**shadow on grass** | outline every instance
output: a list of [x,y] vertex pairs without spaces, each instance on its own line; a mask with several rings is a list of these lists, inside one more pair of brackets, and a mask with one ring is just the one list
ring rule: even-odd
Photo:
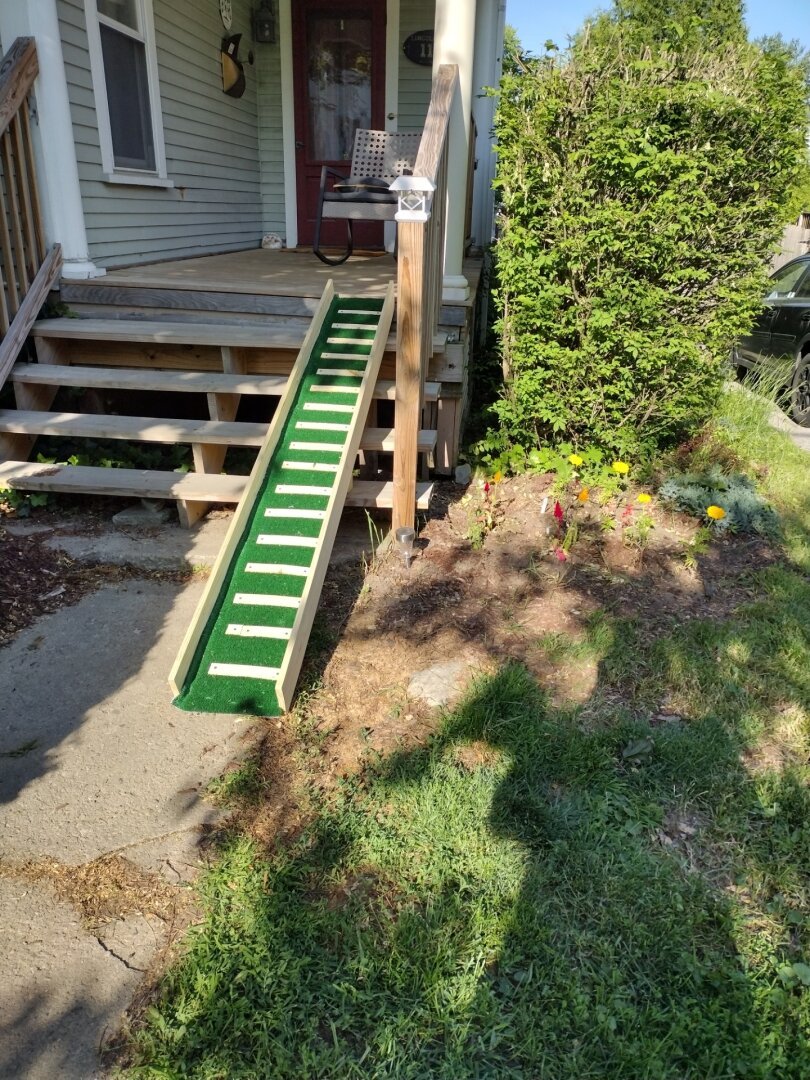
[[[322,805],[316,820],[291,848],[270,859],[236,837],[204,884],[207,915],[137,1035],[131,1075],[247,1078],[362,1077],[680,1080],[798,1078],[810,1075],[810,990],[804,986],[810,846],[806,719],[810,700],[810,584],[788,570],[773,567],[762,574],[763,599],[726,622],[695,622],[660,640],[633,666],[620,637],[606,643],[594,698],[600,707],[554,710],[525,668],[512,663],[476,684],[428,746],[370,762],[363,774]],[[778,733],[781,717],[789,728],[781,761],[754,760],[754,748]],[[619,683],[625,705],[606,707],[599,690]],[[655,709],[663,691],[670,703],[664,720]]]

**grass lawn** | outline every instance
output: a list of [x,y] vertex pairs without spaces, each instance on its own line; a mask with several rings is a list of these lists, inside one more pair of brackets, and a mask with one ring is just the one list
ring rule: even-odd
[[[722,620],[694,619],[651,641],[632,619],[596,618],[576,650],[598,661],[598,685],[590,704],[558,706],[522,665],[508,662],[475,682],[426,745],[368,759],[362,772],[327,792],[308,791],[308,824],[288,845],[268,854],[234,828],[218,862],[201,883],[205,915],[131,1038],[124,1073],[131,1077],[260,1078],[525,1078],[529,1080],[709,1080],[810,1077],[810,460],[766,425],[760,403],[732,391],[711,439],[695,452],[705,459],[734,454],[752,463],[785,524],[783,559],[749,574],[750,600]],[[554,658],[565,660],[565,642],[555,639]],[[243,787],[256,794],[255,770]]]

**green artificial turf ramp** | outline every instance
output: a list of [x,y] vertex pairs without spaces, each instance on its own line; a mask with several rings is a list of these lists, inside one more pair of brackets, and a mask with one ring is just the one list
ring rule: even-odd
[[[382,348],[378,349],[375,371],[366,371],[376,336],[389,333],[391,304],[383,321],[383,300],[333,297],[291,403],[290,409],[231,560],[175,704],[185,710],[277,716],[283,711],[276,692],[279,673],[298,633],[296,623],[303,597],[308,605],[317,603],[320,584],[313,596],[316,548],[324,543],[330,518],[341,513],[344,500],[331,498],[342,471],[354,469],[354,455],[346,456],[352,426],[364,399],[360,389],[376,378]],[[328,559],[328,549],[320,557]]]

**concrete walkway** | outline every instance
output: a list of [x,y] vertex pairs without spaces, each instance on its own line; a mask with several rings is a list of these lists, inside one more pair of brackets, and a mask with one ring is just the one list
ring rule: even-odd
[[795,424],[784,412],[774,405],[770,419],[772,426],[778,430],[786,432],[794,443],[801,449],[810,452],[810,428]]
[[[75,867],[112,852],[171,882],[191,878],[199,862],[199,828],[214,820],[214,809],[201,798],[208,782],[242,751],[248,724],[232,716],[190,714],[173,709],[165,678],[204,585],[200,577],[183,586],[144,577],[105,587],[29,627],[0,653],[0,863],[18,862],[48,856]],[[112,1033],[165,934],[162,922],[135,914],[89,929],[71,905],[58,901],[46,885],[3,875],[0,881],[0,1076],[5,1080],[88,1080],[99,1075],[97,1048],[105,1033]],[[172,528],[149,536],[110,531],[84,536],[54,534],[54,547],[83,548],[87,557],[133,562],[145,553],[148,566],[207,561],[199,537]],[[226,521],[203,532],[203,548],[216,550]]]
[[[192,877],[200,864],[199,831],[214,820],[215,810],[203,797],[208,783],[247,748],[255,721],[238,717],[188,713],[173,709],[166,678],[205,583],[200,575],[181,585],[143,575],[89,593],[76,604],[40,619],[0,651],[0,1017],[0,1080],[94,1080],[102,1076],[97,1049],[105,1036],[114,1033],[147,968],[162,945],[166,930],[161,920],[137,912],[89,927],[69,903],[59,900],[46,884],[3,872],[1,866],[49,857],[75,868],[112,853],[174,885]],[[212,517],[191,533],[169,525],[144,531],[94,525],[83,530],[74,518],[4,524],[14,533],[37,533],[43,544],[85,562],[133,566],[149,571],[212,566],[230,521],[229,514]],[[364,513],[345,513],[331,562],[358,561],[370,545],[370,527]],[[31,589],[53,587],[53,577],[31,585]]]

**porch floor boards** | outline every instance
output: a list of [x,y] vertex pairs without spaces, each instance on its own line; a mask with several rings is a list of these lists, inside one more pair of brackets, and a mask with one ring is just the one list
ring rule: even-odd
[[[390,254],[352,256],[345,264],[334,267],[323,264],[310,251],[249,249],[244,251],[149,264],[107,271],[105,278],[95,279],[96,283],[123,287],[142,287],[240,293],[275,296],[320,297],[327,280],[333,279],[338,294],[350,296],[381,296],[389,282],[396,279],[397,264]],[[465,261],[463,270],[470,284],[472,298],[476,293],[482,267],[482,259],[470,258]],[[452,306],[469,306],[471,301],[454,301]]]

